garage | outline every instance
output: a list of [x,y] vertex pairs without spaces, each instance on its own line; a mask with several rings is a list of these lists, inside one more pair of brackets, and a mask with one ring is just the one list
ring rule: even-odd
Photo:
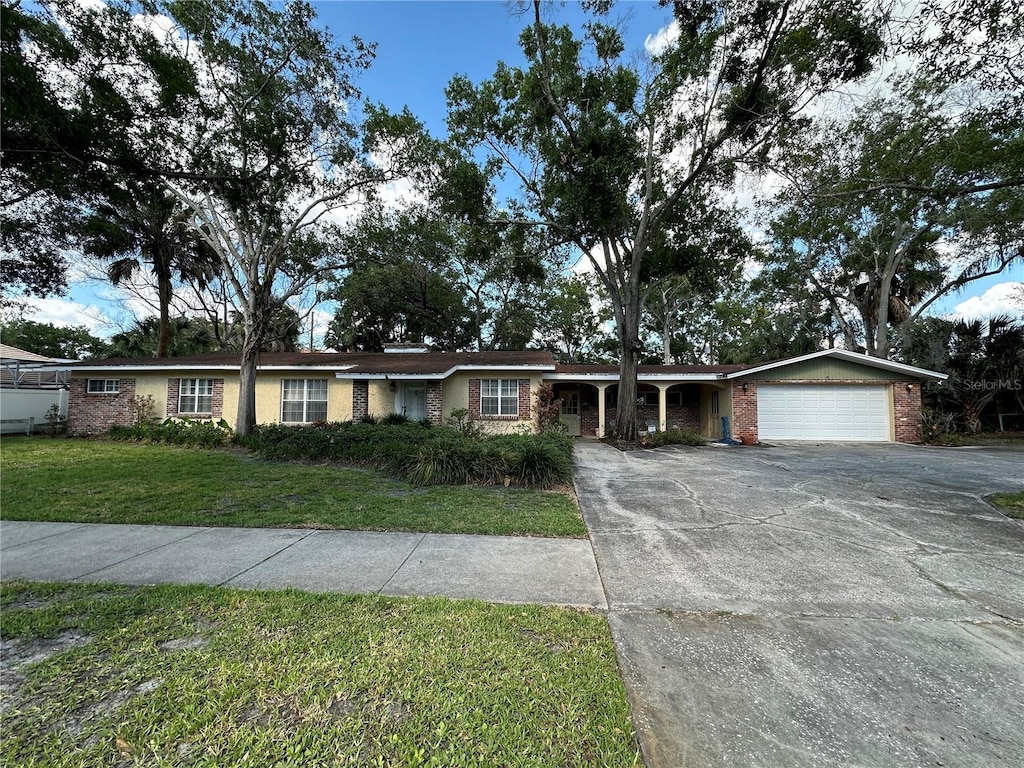
[[889,388],[885,385],[787,384],[761,385],[757,391],[757,407],[758,433],[761,440],[810,440],[884,442],[891,440]]

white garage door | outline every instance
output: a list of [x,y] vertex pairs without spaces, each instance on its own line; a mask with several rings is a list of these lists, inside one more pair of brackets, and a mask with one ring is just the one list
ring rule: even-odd
[[889,441],[890,437],[888,394],[886,385],[825,385],[795,384],[791,385],[760,385],[757,391],[758,415],[758,437],[763,440]]

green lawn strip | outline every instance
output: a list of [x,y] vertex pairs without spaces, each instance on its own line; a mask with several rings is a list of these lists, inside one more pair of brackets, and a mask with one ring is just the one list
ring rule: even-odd
[[641,766],[606,621],[601,615],[542,606],[499,606],[472,601],[238,591],[206,587],[14,583],[0,585],[6,660],[2,700],[0,764],[53,767],[125,763],[154,766],[318,766],[350,764],[396,766]]
[[1024,491],[1020,492],[1010,492],[997,494],[987,497],[989,501],[1007,516],[1018,519],[1024,519]]
[[398,530],[440,533],[582,537],[587,533],[575,503],[563,493],[511,488],[433,486],[421,489],[372,471],[335,465],[259,461],[242,452],[101,441],[34,438],[4,438],[0,451],[4,519],[19,520],[219,526],[337,528],[355,530]]

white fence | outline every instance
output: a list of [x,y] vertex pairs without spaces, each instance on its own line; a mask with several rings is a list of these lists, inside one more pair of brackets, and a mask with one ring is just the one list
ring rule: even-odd
[[24,389],[2,388],[0,392],[0,433],[28,433],[32,431],[39,431],[47,427],[46,413],[55,402],[59,407],[62,420],[67,418],[68,404],[68,391],[64,389]]

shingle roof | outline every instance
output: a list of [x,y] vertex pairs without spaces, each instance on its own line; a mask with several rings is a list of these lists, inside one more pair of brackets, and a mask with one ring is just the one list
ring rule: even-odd
[[[456,367],[473,368],[525,367],[555,369],[553,357],[548,351],[529,350],[525,351],[394,353],[266,353],[260,356],[259,366],[263,368],[332,368],[354,374],[396,374],[427,375],[444,373]],[[79,363],[73,367],[84,369],[109,368],[115,367],[136,368],[189,368],[193,369],[238,367],[241,361],[241,355],[230,353],[207,354],[167,358],[110,358]]]
[[41,355],[23,350],[9,345],[0,343],[0,359],[7,360],[12,360],[21,362],[42,363],[58,363],[62,361]]

